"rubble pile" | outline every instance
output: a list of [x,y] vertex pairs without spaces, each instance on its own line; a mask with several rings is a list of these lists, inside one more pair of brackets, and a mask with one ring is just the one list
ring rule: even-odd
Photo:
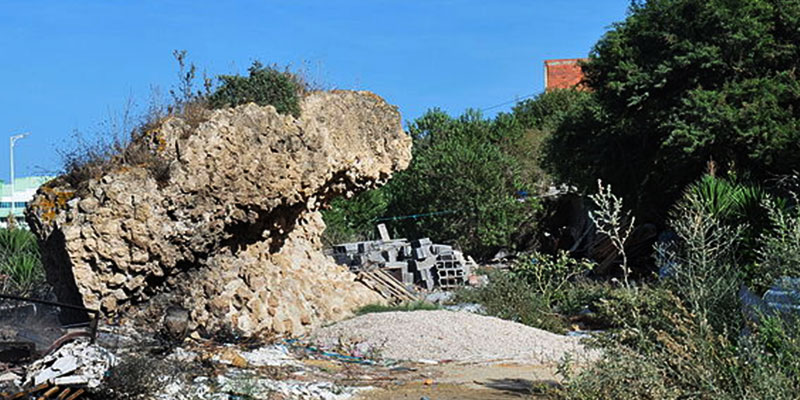
[[321,252],[320,235],[325,228],[318,210],[336,195],[351,195],[387,182],[392,173],[409,165],[411,140],[402,130],[401,117],[395,108],[370,92],[314,92],[302,100],[300,118],[278,114],[273,107],[250,104],[231,109],[208,111],[198,126],[180,117],[170,117],[147,134],[161,158],[168,161],[167,171],[155,177],[148,165],[125,166],[83,183],[80,191],[58,178],[40,189],[26,213],[29,224],[41,242],[47,276],[60,301],[100,309],[108,316],[129,315],[135,310],[151,323],[170,306],[188,310],[188,329],[210,331],[235,330],[246,335],[270,332],[297,336],[324,322],[341,319],[358,306],[382,301],[376,293],[354,281],[353,275]]
[[110,352],[104,348],[84,340],[76,340],[62,346],[54,352],[34,362],[26,368],[26,376],[23,386],[36,386],[46,383],[62,386],[67,385],[77,385],[95,388],[101,386],[105,373],[116,364],[116,357]]

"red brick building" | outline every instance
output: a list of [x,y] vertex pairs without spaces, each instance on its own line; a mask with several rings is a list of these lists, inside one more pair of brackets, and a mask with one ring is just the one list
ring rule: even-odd
[[545,60],[545,90],[550,91],[556,89],[564,89],[577,87],[583,78],[583,73],[578,63],[586,59],[557,59],[555,60]]

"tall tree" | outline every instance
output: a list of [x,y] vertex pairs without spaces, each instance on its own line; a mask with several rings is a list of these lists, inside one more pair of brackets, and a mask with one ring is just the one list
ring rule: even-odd
[[800,170],[800,83],[797,78],[800,61],[800,0],[652,0],[633,2],[626,20],[613,26],[595,46],[584,68],[587,84],[594,94],[571,112],[554,134],[548,146],[548,157],[556,175],[587,186],[600,177],[617,189],[641,215],[660,220],[685,187],[702,174],[708,161],[714,160],[721,174],[733,172],[741,178],[759,180]]

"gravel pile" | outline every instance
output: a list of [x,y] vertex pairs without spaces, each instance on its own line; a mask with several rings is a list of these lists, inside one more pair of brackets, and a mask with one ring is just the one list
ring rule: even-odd
[[575,361],[582,362],[595,359],[598,353],[586,349],[579,343],[580,339],[559,335],[506,320],[469,313],[440,310],[434,311],[392,312],[367,314],[320,329],[312,334],[311,341],[321,346],[335,347],[340,343],[364,343],[385,358],[403,360],[418,360],[478,362],[496,361],[541,364],[557,362],[569,352]]

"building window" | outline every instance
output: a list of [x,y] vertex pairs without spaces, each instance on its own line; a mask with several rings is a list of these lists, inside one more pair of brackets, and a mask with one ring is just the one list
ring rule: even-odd
[[25,208],[27,204],[26,202],[15,202],[14,205],[15,208]]
[[11,202],[0,202],[0,208],[11,208]]

